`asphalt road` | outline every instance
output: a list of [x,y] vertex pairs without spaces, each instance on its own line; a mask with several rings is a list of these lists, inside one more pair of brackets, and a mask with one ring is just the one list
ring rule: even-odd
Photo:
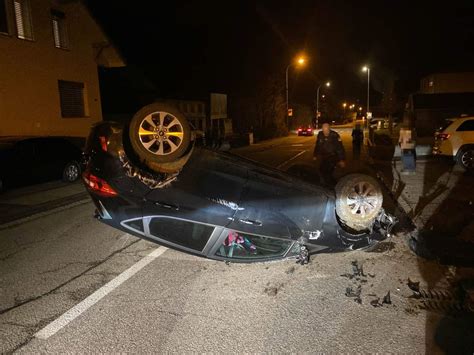
[[[411,298],[413,292],[407,287],[407,280],[420,281],[422,288],[428,286],[447,291],[455,274],[451,269],[419,259],[408,250],[403,233],[395,236],[376,251],[317,255],[308,266],[300,266],[291,261],[243,265],[210,261],[163,248],[112,229],[93,219],[93,203],[85,202],[0,231],[0,352],[51,353],[78,352],[130,353],[191,352],[241,353],[274,352],[319,352],[440,353],[450,345],[466,342],[468,330],[442,312],[422,309],[423,300]],[[291,136],[280,140],[273,146],[264,143],[238,152],[253,159],[284,169],[295,162],[310,163],[313,138]],[[364,267],[364,276],[354,276],[353,261]],[[357,292],[360,285],[360,304],[350,291]],[[391,304],[381,303],[389,290]]]

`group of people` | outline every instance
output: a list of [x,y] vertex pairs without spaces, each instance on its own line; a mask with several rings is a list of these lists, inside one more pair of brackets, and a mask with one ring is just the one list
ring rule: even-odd
[[[319,162],[319,169],[325,184],[330,185],[335,185],[335,180],[333,174],[336,167],[344,168],[346,166],[345,157],[345,150],[340,136],[336,131],[332,130],[329,123],[323,123],[321,131],[318,133],[312,159]],[[356,125],[352,132],[352,140],[354,156],[356,159],[359,157],[364,138],[364,133],[360,126],[361,125]]]

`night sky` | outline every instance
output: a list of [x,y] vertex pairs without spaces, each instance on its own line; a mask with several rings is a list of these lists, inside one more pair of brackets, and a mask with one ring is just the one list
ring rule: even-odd
[[89,8],[117,47],[121,50],[129,65],[136,67],[155,82],[162,97],[198,97],[212,91],[244,96],[253,90],[256,82],[268,76],[277,75],[284,79],[285,68],[296,54],[303,51],[311,60],[304,70],[290,71],[291,96],[296,102],[309,103],[314,100],[316,83],[329,78],[334,85],[327,94],[338,100],[356,100],[365,102],[366,74],[361,72],[362,65],[367,63],[372,67],[372,90],[382,92],[390,78],[395,79],[399,98],[418,89],[419,79],[424,75],[434,72],[459,71],[474,71],[474,1],[399,1],[261,1],[136,1],[130,2],[104,1],[89,1]]

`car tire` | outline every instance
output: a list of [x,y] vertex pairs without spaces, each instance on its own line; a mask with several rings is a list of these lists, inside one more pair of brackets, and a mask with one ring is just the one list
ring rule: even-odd
[[129,134],[131,146],[141,162],[153,169],[166,163],[170,163],[179,160],[187,151],[190,145],[192,132],[186,117],[175,108],[171,106],[161,103],[154,103],[144,107],[135,114],[130,123],[129,130]]
[[373,178],[369,176],[361,174],[350,174],[339,180],[335,188],[336,196],[336,213],[341,223],[345,226],[356,232],[364,231],[370,228],[381,210],[383,201],[383,195],[379,183]]
[[77,181],[79,178],[81,173],[81,169],[79,165],[76,161],[72,161],[68,163],[67,163],[63,170],[63,175],[62,177],[63,181],[71,183]]
[[457,156],[457,161],[460,166],[466,170],[474,170],[474,146],[469,146],[461,149]]

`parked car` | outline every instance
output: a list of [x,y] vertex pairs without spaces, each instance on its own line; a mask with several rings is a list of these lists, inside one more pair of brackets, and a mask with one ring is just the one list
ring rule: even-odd
[[[173,108],[158,103],[144,108],[135,115],[128,131],[118,123],[103,122],[93,126],[84,151],[88,161],[83,180],[96,207],[96,217],[106,224],[144,239],[189,253],[213,259],[246,262],[273,260],[296,256],[306,253],[328,252],[366,248],[386,238],[395,220],[382,209],[382,193],[377,181],[368,176],[357,174],[344,177],[336,187],[336,192],[318,185],[310,184],[285,173],[228,153],[195,146],[184,116]],[[175,161],[167,158],[173,153]]]
[[446,120],[446,122],[435,134],[435,142],[433,150],[433,154],[440,156],[446,156],[451,157],[462,167],[467,170],[474,170],[474,116],[469,117],[455,118]]
[[314,134],[314,129],[310,126],[300,126],[297,130],[298,137],[299,136],[313,136]]
[[68,182],[75,182],[80,176],[81,172],[82,150],[72,142],[77,142],[79,138],[55,137],[0,137],[0,163],[2,167],[0,170],[0,190],[7,188],[27,185],[32,183],[43,182],[55,179],[62,179]]

